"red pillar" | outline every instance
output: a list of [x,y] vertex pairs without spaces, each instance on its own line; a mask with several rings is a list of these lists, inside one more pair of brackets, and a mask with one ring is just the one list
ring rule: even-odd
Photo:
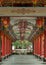
[[41,58],[44,58],[44,33],[41,33],[40,40],[41,45],[41,49],[40,54]]
[[8,38],[8,45],[7,43],[8,50],[7,48],[8,52],[8,55],[12,54],[11,53],[11,43],[12,45],[11,39]]
[[34,41],[34,54],[38,56],[40,56],[40,36],[38,36]]
[[46,17],[44,17],[44,61],[46,61]]
[[2,43],[1,34],[1,30],[0,32],[0,63],[2,60]]
[[2,40],[2,57],[6,56],[5,55],[5,36],[3,32],[1,36]]
[[[42,47],[42,43],[41,39],[42,41],[41,36],[40,34],[37,38],[38,50],[39,51],[37,51],[39,56],[41,56],[41,50],[44,50],[40,47]],[[37,27],[40,28],[43,26],[44,22],[44,18],[42,17],[38,17],[36,23]]]
[[37,56],[37,38],[35,41],[35,46],[36,54]]
[[10,37],[5,36],[5,52],[6,56],[10,55],[11,53],[11,39],[8,38]]
[[39,34],[38,41],[38,56],[40,56],[40,36]]
[[34,40],[34,56],[36,52],[35,51],[36,51],[35,48],[36,48],[35,45],[35,38]]
[[37,55],[37,41],[38,40],[34,39],[34,54]]
[[7,55],[9,55],[9,38],[7,36]]
[[39,48],[38,47],[39,47],[38,40],[38,36],[36,39],[37,46],[36,45],[37,49],[37,56],[39,56],[38,52]]
[[10,41],[9,46],[9,54],[11,54],[11,40],[9,38],[9,43]]
[[8,37],[8,55],[10,55],[10,39]]
[[10,55],[12,52],[12,40],[8,39],[10,40]]
[[6,34],[5,37],[5,56],[7,56],[7,55],[8,49],[7,51],[8,44],[8,40]]
[[46,29],[44,32],[44,59],[46,62]]

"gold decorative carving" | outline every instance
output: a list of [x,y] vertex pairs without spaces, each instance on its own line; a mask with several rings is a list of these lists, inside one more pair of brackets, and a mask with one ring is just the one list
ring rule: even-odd
[[35,7],[9,7],[11,8],[6,7],[2,8],[4,7],[0,7],[0,16],[46,16],[46,8],[37,7],[33,8]]
[[37,11],[33,10],[32,10],[28,8],[27,9],[23,8],[17,8],[19,9],[15,9],[10,12],[15,13],[16,12],[18,14],[26,14],[35,13]]

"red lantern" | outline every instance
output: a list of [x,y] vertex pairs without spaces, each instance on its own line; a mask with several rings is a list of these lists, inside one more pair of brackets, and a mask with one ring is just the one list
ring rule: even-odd
[[2,18],[2,20],[4,27],[6,27],[7,28],[9,24],[9,18]]
[[44,20],[42,18],[38,18],[36,23],[38,27],[42,27],[43,25]]
[[39,1],[37,0],[32,0],[33,4],[37,5],[35,4]]

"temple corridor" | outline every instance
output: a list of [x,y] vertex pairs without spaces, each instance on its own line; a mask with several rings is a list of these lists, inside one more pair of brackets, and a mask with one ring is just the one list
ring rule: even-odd
[[32,55],[13,55],[8,58],[2,61],[2,63],[0,63],[0,65],[46,65],[46,62],[44,62],[41,60]]
[[18,65],[23,65],[21,64],[26,65],[32,65],[30,64],[35,65],[33,64],[38,65],[42,65],[46,64],[46,17],[15,17],[11,16],[13,17],[0,17],[0,25],[1,23],[0,27],[1,25],[0,34],[0,59],[1,65],[13,65],[17,64]]
[[46,65],[46,0],[0,0],[0,65]]

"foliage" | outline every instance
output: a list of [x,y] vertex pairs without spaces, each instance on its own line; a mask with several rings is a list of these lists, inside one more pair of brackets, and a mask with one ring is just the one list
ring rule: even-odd
[[26,48],[27,48],[27,46],[31,45],[31,42],[30,42],[26,40],[20,41],[22,40],[18,40],[12,44],[16,47],[14,48],[23,48],[21,49]]

